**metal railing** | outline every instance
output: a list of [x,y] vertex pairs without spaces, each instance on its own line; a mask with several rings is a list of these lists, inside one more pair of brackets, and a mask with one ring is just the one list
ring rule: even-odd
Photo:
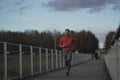
[[120,40],[116,40],[115,43],[111,48],[112,49],[108,49],[110,50],[108,51],[106,56],[105,57],[105,62],[107,66],[109,72],[112,79],[113,80],[120,80]]
[[[10,79],[8,80],[15,79],[21,79],[26,76],[33,75],[38,74],[36,73],[41,73],[48,72],[48,71],[60,69],[65,67],[64,63],[64,59],[63,56],[62,51],[58,50],[56,50],[45,48],[38,47],[25,45],[20,44],[16,44],[4,42],[0,42],[0,80],[6,80]],[[81,54],[74,54],[73,57],[72,65],[80,63],[91,59],[91,55]]]

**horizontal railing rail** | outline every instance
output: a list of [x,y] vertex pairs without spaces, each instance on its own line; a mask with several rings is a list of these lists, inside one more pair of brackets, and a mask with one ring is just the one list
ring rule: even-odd
[[114,44],[107,52],[106,56],[104,57],[105,61],[106,64],[109,72],[112,79],[113,80],[120,80],[120,40],[116,40]]
[[[64,63],[63,52],[59,50],[55,50],[46,48],[44,48],[33,46],[24,45],[20,44],[16,44],[4,42],[0,42],[0,80],[6,80],[10,79],[8,80],[15,79],[21,79],[26,76],[31,75],[35,75],[37,73],[42,73],[63,68],[65,67]],[[80,63],[91,59],[91,55],[90,54],[86,55],[88,54],[73,54],[73,58],[72,65]]]

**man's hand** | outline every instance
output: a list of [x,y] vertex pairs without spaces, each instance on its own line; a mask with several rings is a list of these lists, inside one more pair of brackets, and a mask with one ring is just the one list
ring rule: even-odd
[[61,45],[62,48],[66,47],[64,46],[66,45]]
[[63,48],[66,46],[62,44],[61,43],[60,47]]

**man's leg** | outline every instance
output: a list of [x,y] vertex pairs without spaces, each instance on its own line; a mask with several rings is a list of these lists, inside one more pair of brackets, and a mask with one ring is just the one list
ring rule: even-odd
[[71,67],[72,56],[72,52],[70,50],[67,54],[67,62],[66,60],[67,66],[67,73],[66,71],[67,76],[69,76]]
[[64,56],[65,66],[67,67],[68,66],[67,57],[67,52],[64,52]]
[[68,61],[65,61],[66,68],[68,65]]
[[71,65],[71,61],[69,59],[68,64],[68,71],[70,74]]
[[66,68],[66,72],[65,70],[66,74],[68,71],[68,59],[67,52],[64,52],[64,60]]

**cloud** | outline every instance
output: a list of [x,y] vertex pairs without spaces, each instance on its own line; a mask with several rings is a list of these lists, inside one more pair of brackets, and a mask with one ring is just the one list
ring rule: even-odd
[[0,6],[0,10],[2,10],[4,8]]
[[30,7],[30,5],[25,5],[21,7],[20,7],[17,9],[15,10],[22,11]]
[[42,19],[42,17],[38,16],[31,16],[27,17],[16,17],[17,20],[28,21],[38,21]]
[[117,10],[120,11],[120,0],[51,0],[53,1],[49,1],[46,5],[46,6],[51,8],[56,11],[69,11],[82,9],[86,9],[92,12],[93,11],[94,12],[95,11],[99,11],[103,10],[106,6],[111,5],[113,5],[112,9],[113,7],[113,10]]
[[3,0],[0,0],[1,3]]
[[120,4],[115,5],[113,8],[111,9],[116,10],[120,11]]
[[21,5],[26,1],[24,0],[20,0],[16,2],[15,5]]
[[16,2],[12,5],[16,6],[15,12],[16,11],[23,11],[29,8],[30,6],[31,8],[31,4],[26,4],[26,0],[20,0]]
[[4,0],[0,0],[0,10],[4,9],[1,5],[3,1]]
[[4,10],[3,9],[6,11],[15,12],[13,11],[23,12],[27,9],[33,5],[29,3],[28,4],[27,0],[0,0],[0,10]]

